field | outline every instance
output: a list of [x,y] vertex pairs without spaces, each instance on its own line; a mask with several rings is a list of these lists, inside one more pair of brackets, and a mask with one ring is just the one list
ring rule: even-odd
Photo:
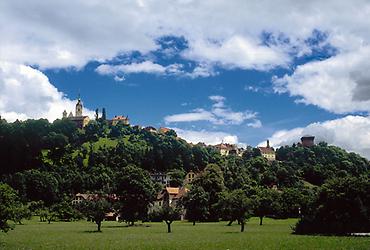
[[128,228],[125,223],[109,222],[102,222],[102,233],[95,232],[96,228],[95,224],[83,221],[75,222],[63,222],[41,223],[36,220],[25,221],[23,225],[17,225],[15,229],[7,233],[0,233],[0,249],[179,249],[183,250],[190,249],[273,249],[370,249],[370,238],[315,236],[302,236],[292,235],[290,226],[296,223],[296,219],[280,220],[264,219],[264,226],[258,226],[258,218],[252,218],[247,224],[245,233],[239,233],[239,225],[226,226],[225,222],[215,223],[201,223],[194,226],[187,222],[173,222],[172,233],[168,234],[164,223],[148,223]]

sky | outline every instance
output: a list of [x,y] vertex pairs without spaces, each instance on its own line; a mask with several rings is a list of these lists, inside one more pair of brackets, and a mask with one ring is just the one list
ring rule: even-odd
[[72,1],[2,0],[0,6],[0,116],[9,121],[44,118],[52,121],[61,117],[64,110],[73,111],[79,93],[84,104],[84,113],[92,117],[96,108],[105,108],[108,116],[127,115],[133,125],[170,127],[188,142],[214,144],[223,142],[241,145],[264,145],[267,138],[272,146],[290,145],[306,134],[315,135],[316,142],[324,141],[370,158],[370,1],[359,0],[349,1],[305,1],[283,0],[279,1],[211,0],[141,0],[121,1],[79,0]]

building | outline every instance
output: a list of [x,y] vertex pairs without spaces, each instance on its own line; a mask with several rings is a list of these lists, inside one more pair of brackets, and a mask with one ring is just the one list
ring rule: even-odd
[[83,128],[89,123],[90,119],[88,116],[84,116],[83,113],[83,104],[80,98],[79,96],[75,109],[75,117],[71,111],[67,117],[67,112],[68,111],[64,110],[63,115],[63,119],[68,119],[75,123],[77,127],[82,129]]
[[158,133],[157,129],[151,126],[148,126],[144,128],[144,130],[152,133]]
[[260,151],[262,156],[267,159],[267,160],[272,161],[276,160],[276,157],[274,149],[271,146],[270,148],[269,140],[267,140],[267,144],[266,147],[258,147],[258,148]]
[[166,174],[168,173],[157,172],[153,172],[155,173],[150,173],[150,178],[151,176],[152,181],[161,183],[162,184],[166,186],[169,186],[171,180],[170,175]]
[[242,156],[244,149],[240,148],[239,149],[236,145],[232,144],[225,143],[221,143],[214,146],[219,153],[223,156],[234,155]]
[[170,206],[175,207],[180,199],[189,191],[187,188],[183,187],[166,187],[160,192],[159,192],[154,203],[154,206]]
[[200,173],[196,173],[191,170],[191,171],[188,172],[185,176],[184,181],[184,185],[191,183],[195,180],[195,178],[199,176]]
[[130,124],[128,116],[114,116],[114,118],[110,121],[112,125],[112,126],[116,126],[118,124],[128,125]]
[[165,127],[161,127],[159,130],[159,132],[165,134],[170,131],[172,130],[170,129]]
[[305,136],[301,137],[301,142],[304,147],[310,147],[314,145],[314,140],[315,136],[309,135],[303,135]]

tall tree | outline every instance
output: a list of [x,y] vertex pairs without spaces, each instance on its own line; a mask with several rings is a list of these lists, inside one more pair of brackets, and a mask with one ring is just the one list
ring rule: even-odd
[[153,183],[148,173],[144,170],[133,165],[128,166],[123,168],[121,174],[120,172],[117,178],[116,192],[120,197],[120,208],[121,218],[126,221],[133,225],[136,220],[144,219],[147,215],[148,207],[150,202],[154,199],[155,191]]
[[183,199],[182,202],[183,203],[186,210],[186,216],[189,221],[193,222],[194,226],[197,220],[198,221],[205,220],[208,216],[209,212],[208,209],[209,197],[208,193],[206,193],[202,187],[194,185],[195,186],[192,186],[190,190]]

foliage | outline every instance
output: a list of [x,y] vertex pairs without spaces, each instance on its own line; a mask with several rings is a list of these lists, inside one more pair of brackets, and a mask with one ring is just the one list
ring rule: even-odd
[[6,232],[11,228],[7,221],[9,220],[13,220],[14,218],[14,214],[18,207],[19,206],[17,193],[11,187],[6,184],[0,183],[0,230]]
[[101,195],[100,195],[95,199],[85,201],[80,204],[79,204],[78,208],[81,212],[87,219],[92,221],[96,223],[97,225],[97,231],[101,233],[101,224],[104,219],[105,219],[106,213],[111,212],[112,210],[112,204],[106,199]]
[[203,221],[207,218],[209,213],[208,209],[209,199],[209,194],[200,186],[193,185],[189,192],[186,195],[183,199],[182,202],[185,208],[186,212],[186,218],[193,223],[194,226],[196,221]]
[[252,214],[253,206],[254,206],[252,200],[248,198],[244,190],[239,189],[229,192],[224,192],[221,197],[218,205],[222,212],[221,213],[224,219],[231,221],[237,220],[239,224],[240,222],[241,228],[241,232],[243,232],[245,226],[246,220],[250,218]]
[[146,218],[147,213],[149,204],[153,199],[155,194],[154,186],[147,172],[144,170],[133,165],[130,165],[122,169],[122,172],[118,175],[116,183],[117,183],[115,190],[117,195],[119,195],[120,199],[120,209],[121,219],[126,221],[133,225],[135,221]]
[[370,183],[368,178],[364,177],[365,178],[344,177],[331,180],[322,186],[316,199],[310,204],[309,209],[302,214],[302,218],[297,224],[294,230],[296,234],[331,234],[342,235],[357,232],[370,232]]
[[195,179],[192,184],[193,187],[201,187],[207,194],[208,198],[208,202],[207,206],[208,216],[206,219],[210,221],[219,221],[219,211],[217,205],[219,201],[220,195],[225,189],[223,174],[220,167],[215,164],[208,164],[201,176]]
[[179,219],[181,211],[182,210],[178,207],[176,207],[165,205],[160,208],[159,213],[160,218],[167,224],[167,232],[170,233],[171,233],[171,225],[173,221]]

